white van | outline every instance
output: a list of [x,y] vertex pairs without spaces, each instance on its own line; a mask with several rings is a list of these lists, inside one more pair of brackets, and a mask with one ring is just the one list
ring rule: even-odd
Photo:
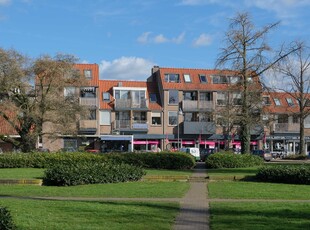
[[196,161],[200,161],[200,152],[199,148],[189,147],[185,148],[181,148],[180,150],[181,152],[185,152],[190,154],[195,157]]

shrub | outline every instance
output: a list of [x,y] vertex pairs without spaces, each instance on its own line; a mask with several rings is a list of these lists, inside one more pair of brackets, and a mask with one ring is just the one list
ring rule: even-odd
[[222,153],[216,153],[209,156],[206,160],[206,167],[209,168],[240,168],[258,166],[263,164],[263,159],[260,157],[249,154],[237,154],[225,152],[220,152]]
[[106,154],[105,157],[110,161],[117,163],[124,163],[139,166],[144,168],[165,169],[180,169],[180,170],[193,168],[195,165],[195,161],[194,157],[189,154],[185,153],[173,152],[175,153],[167,152],[154,153],[152,152],[148,152],[146,153],[116,153]]
[[294,165],[277,165],[279,166],[267,167],[263,167],[259,169],[256,175],[256,178],[261,181],[268,182],[284,183],[295,184],[305,184],[309,185],[310,183],[310,166],[302,165],[298,166]]
[[296,160],[304,160],[308,158],[308,156],[304,154],[297,154],[295,155],[289,155],[283,158],[283,159]]
[[3,230],[12,230],[16,229],[16,227],[14,223],[13,224],[13,220],[11,215],[9,211],[6,207],[0,207],[0,229]]
[[69,186],[74,185],[90,184],[105,183],[111,183],[131,181],[136,181],[142,178],[145,173],[142,168],[126,164],[118,164],[104,163],[88,161],[81,162],[81,161],[72,162],[71,163],[65,162],[59,162],[51,166],[45,170],[43,180],[43,185]]

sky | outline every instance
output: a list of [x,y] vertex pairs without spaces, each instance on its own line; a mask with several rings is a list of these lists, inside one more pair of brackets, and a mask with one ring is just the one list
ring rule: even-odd
[[275,48],[282,44],[297,40],[307,41],[310,37],[310,0],[0,0],[0,47],[4,49],[14,49],[32,58],[37,58],[43,55],[54,56],[58,53],[71,54],[79,58],[79,63],[95,63],[99,65],[101,79],[135,80],[144,80],[151,75],[151,68],[155,65],[162,67],[213,69],[221,48],[225,46],[224,39],[225,32],[228,30],[229,20],[241,12],[248,12],[251,16],[254,23],[258,28],[271,23],[280,22],[279,26],[269,34],[268,41]]

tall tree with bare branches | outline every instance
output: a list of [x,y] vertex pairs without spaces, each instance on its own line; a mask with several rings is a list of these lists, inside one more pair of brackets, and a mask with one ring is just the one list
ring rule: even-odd
[[261,87],[257,88],[253,83],[252,79],[256,79],[275,64],[295,50],[295,47],[285,53],[284,50],[280,50],[275,59],[270,57],[272,49],[266,42],[267,35],[278,26],[279,22],[273,23],[257,29],[251,19],[250,15],[247,13],[238,13],[235,17],[230,20],[229,27],[225,35],[225,45],[220,53],[216,63],[217,68],[225,68],[234,70],[239,77],[241,78],[238,84],[242,96],[240,108],[241,112],[240,121],[240,127],[241,149],[242,153],[246,153],[250,152],[251,130],[253,127],[253,119],[260,115],[256,112],[260,104],[255,95],[255,100],[253,100],[253,95],[259,94],[262,88]]
[[284,58],[274,66],[275,74],[277,79],[281,79],[285,84],[280,84],[274,89],[286,92],[293,98],[297,101],[299,108],[298,112],[294,113],[299,119],[299,140],[300,138],[299,154],[305,154],[305,122],[306,118],[310,115],[310,96],[309,98],[310,90],[310,47],[303,42],[296,41],[295,46],[299,48],[290,55]]

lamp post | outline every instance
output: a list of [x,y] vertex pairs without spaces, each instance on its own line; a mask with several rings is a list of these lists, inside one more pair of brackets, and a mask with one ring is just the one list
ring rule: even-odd
[[179,134],[180,136],[179,123],[179,115],[183,115],[182,109],[181,109],[179,105],[177,115],[178,118],[177,121],[177,147],[179,151],[180,147],[180,141]]

